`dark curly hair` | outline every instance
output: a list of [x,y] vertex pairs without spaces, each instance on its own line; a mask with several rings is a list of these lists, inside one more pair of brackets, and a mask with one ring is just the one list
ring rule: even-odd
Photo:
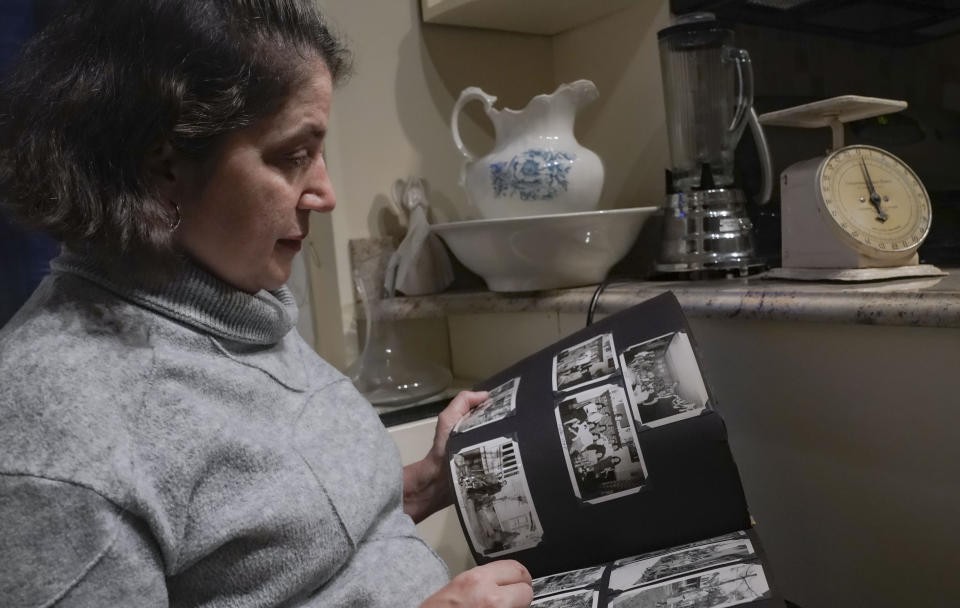
[[292,90],[308,76],[309,60],[318,57],[325,62],[336,84],[349,73],[350,54],[327,26],[314,0],[74,0],[69,9],[28,43],[0,93],[0,196],[5,207],[26,226],[42,230],[71,246],[84,246],[108,255],[140,253],[159,261],[173,254],[171,225],[176,219],[172,206],[159,198],[143,167],[146,156],[159,145],[168,144],[176,151],[200,162],[215,156],[218,142],[227,134],[251,124],[279,108]]

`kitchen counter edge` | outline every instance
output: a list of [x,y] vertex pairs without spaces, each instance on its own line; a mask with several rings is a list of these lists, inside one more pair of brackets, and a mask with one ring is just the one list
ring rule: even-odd
[[[943,277],[897,280],[850,284],[790,282],[750,278],[702,281],[613,281],[601,294],[596,311],[599,315],[613,313],[668,291],[673,291],[688,317],[700,318],[791,321],[921,327],[960,327],[960,269],[944,268],[949,274]],[[413,319],[436,318],[460,314],[539,312],[586,313],[597,286],[524,293],[498,293],[486,291],[450,292],[425,296],[392,298],[380,301],[383,319]]]

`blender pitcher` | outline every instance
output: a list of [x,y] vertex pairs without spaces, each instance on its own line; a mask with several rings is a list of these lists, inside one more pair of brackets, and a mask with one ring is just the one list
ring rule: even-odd
[[[661,66],[671,161],[672,190],[678,192],[700,189],[732,187],[734,180],[734,152],[741,135],[751,118],[756,122],[756,116],[752,109],[753,95],[753,74],[748,51],[733,46],[734,32],[716,21],[710,13],[697,13],[658,33]],[[769,155],[758,123],[752,125],[762,163]],[[773,185],[764,171],[764,194]]]
[[661,272],[690,273],[687,277],[707,276],[703,271],[736,271],[742,276],[764,265],[755,253],[753,227],[747,211],[745,193],[735,185],[734,156],[737,144],[747,124],[751,125],[760,159],[763,186],[755,200],[761,204],[769,200],[772,190],[772,165],[762,129],[753,109],[753,75],[748,52],[733,46],[733,31],[715,21],[710,13],[697,13],[658,33],[670,154],[670,166],[667,197],[662,210],[662,236],[656,269]]

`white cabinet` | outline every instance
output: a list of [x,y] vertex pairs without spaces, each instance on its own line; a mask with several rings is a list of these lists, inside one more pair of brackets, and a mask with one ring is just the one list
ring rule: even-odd
[[554,35],[590,22],[635,4],[640,0],[421,0],[423,22],[546,35]]

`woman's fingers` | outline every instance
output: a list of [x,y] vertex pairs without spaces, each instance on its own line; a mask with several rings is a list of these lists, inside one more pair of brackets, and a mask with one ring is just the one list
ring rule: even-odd
[[444,411],[443,413],[448,413],[456,417],[457,420],[468,412],[468,411],[488,398],[489,394],[485,391],[462,391],[457,394]]
[[454,426],[472,409],[488,398],[489,394],[485,391],[461,391],[439,415],[434,440],[433,453],[440,458],[445,454],[447,440]]
[[527,569],[519,562],[515,560],[499,560],[474,568],[486,570],[495,582],[500,585],[509,585],[519,583],[523,583],[528,585],[532,585],[532,578]]
[[518,583],[509,585],[502,585],[498,587],[499,598],[497,598],[497,606],[502,606],[505,608],[524,608],[530,605],[533,599],[533,594],[532,585],[525,583]]
[[524,566],[513,560],[501,560],[479,566],[458,575],[452,581],[424,603],[424,607],[438,608],[450,606],[481,608],[523,608],[529,605],[533,598],[532,582],[530,574]]

